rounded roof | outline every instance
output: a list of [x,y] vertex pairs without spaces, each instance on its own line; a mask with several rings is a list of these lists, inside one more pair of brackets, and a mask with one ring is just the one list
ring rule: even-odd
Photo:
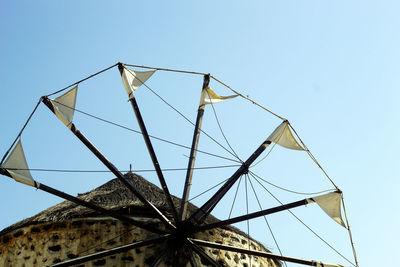
[[[153,217],[152,213],[117,177],[104,184],[88,192],[82,194],[78,194],[79,198],[102,207],[106,209],[119,211],[124,214],[128,214],[132,216],[138,216]],[[85,207],[66,200],[39,213],[31,217],[16,223],[0,231],[0,235],[4,234],[19,228],[41,223],[56,222],[64,221],[76,218],[89,217],[100,217],[104,215]],[[126,179],[134,185],[146,198],[149,201],[164,213],[168,217],[172,216],[171,212],[163,192],[160,188],[138,175],[130,172],[124,175]],[[176,208],[180,208],[180,198],[173,196],[171,197]],[[188,209],[188,214],[190,214],[198,208],[189,202]],[[215,217],[209,215],[208,222],[216,221]]]

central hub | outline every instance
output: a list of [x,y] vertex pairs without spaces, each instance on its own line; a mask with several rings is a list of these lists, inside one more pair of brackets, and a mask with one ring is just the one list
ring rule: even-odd
[[177,246],[177,248],[180,248],[186,244],[187,240],[187,238],[191,236],[193,232],[193,227],[194,227],[192,223],[188,221],[182,221],[177,224],[176,229],[174,234],[175,238],[174,237],[175,242],[175,246]]

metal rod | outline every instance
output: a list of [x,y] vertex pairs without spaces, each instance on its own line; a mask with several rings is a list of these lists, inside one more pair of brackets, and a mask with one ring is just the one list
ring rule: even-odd
[[248,172],[248,168],[261,154],[272,142],[266,139],[256,150],[242,165],[228,180],[207,202],[194,213],[192,215],[188,220],[194,223],[200,223],[206,219],[206,218],[211,212],[218,203],[234,184],[240,177],[243,174]]
[[[99,206],[83,200],[48,186],[39,182],[35,182],[35,186],[36,188],[51,194],[70,201],[79,205],[84,206],[88,208],[101,213],[117,219],[131,224],[149,231],[155,233],[162,233],[160,230],[133,219],[129,217],[110,210],[105,209]],[[13,178],[6,169],[0,167],[0,174]]]
[[166,71],[182,73],[190,74],[201,75],[206,75],[205,73],[190,71],[183,70],[169,69],[165,68],[153,67],[138,65],[128,64],[122,63],[126,66],[128,66],[142,68],[157,70]]
[[221,221],[215,223],[203,225],[193,228],[197,232],[215,228],[240,222],[245,221],[259,217],[279,212],[308,204],[309,203],[307,199],[303,199],[303,200],[298,201],[271,208],[256,212]]
[[140,241],[126,245],[99,252],[69,260],[51,265],[53,267],[64,267],[71,266],[97,259],[102,258],[116,254],[120,253],[136,248],[162,242],[162,241],[166,240],[172,236],[169,234],[150,238],[142,241]]
[[[179,216],[179,221],[186,220],[186,214],[188,202],[189,195],[192,181],[192,177],[195,163],[197,150],[199,141],[200,133],[205,106],[200,104],[198,109],[195,127],[194,130],[193,137],[190,154],[187,170],[184,188],[182,197],[181,202],[181,206]],[[204,75],[203,85],[202,88],[202,92],[209,86],[210,75]]]
[[165,249],[164,249],[162,253],[160,253],[150,266],[151,267],[156,267],[160,265],[160,264],[164,259],[167,255],[168,253],[168,248],[167,248]]
[[[143,137],[155,169],[163,191],[167,201],[173,214],[176,223],[178,220],[178,215],[172,200],[172,198],[167,185],[164,177],[159,163],[153,147],[148,133],[142,116],[141,115],[140,110],[136,101],[133,93],[129,99],[133,108],[136,117]],[[124,65],[121,62],[117,65],[121,75],[123,74]]]
[[289,262],[305,265],[314,266],[336,266],[338,267],[342,265],[330,264],[315,261],[302,259],[291,257],[283,256],[267,252],[251,250],[225,245],[210,242],[196,239],[191,239],[191,241],[195,244],[206,247],[219,249],[233,252],[240,253],[267,258]]
[[96,73],[89,76],[66,87],[55,92],[51,93],[45,96],[48,97],[61,92],[68,89],[69,88],[78,84],[89,79],[106,71],[118,65],[118,63],[117,63],[113,65],[97,72]]
[[223,266],[210,257],[205,251],[194,243],[189,240],[188,242],[190,242],[192,249],[206,262],[210,263],[212,266],[217,267],[223,267]]
[[[154,211],[155,215],[170,229],[175,229],[175,226],[162,214],[160,210],[147,200],[145,196],[128,180],[124,177],[120,171],[97,149],[76,127],[72,122],[69,128],[74,135],[103,163],[135,196],[151,210]],[[43,102],[54,114],[54,109],[49,99],[45,97],[43,98]]]
[[192,247],[189,246],[188,248],[189,252],[189,260],[192,267],[198,267],[198,264],[196,262],[196,258],[195,260],[194,253]]

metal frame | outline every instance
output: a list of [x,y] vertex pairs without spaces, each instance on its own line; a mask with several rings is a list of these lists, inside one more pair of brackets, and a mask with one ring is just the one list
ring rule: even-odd
[[[209,224],[205,224],[206,219],[215,207],[241,176],[248,173],[248,168],[265,150],[272,143],[266,139],[221,187],[214,195],[187,219],[186,218],[188,199],[199,140],[204,109],[204,105],[199,105],[195,126],[183,193],[178,214],[162,172],[139,108],[133,93],[129,99],[140,127],[146,145],[168,204],[172,212],[175,222],[173,223],[156,207],[128,180],[122,174],[76,127],[72,122],[68,128],[147,208],[149,208],[166,227],[165,230],[155,228],[113,211],[108,210],[35,181],[36,188],[86,207],[103,214],[149,231],[158,235],[144,240],[83,256],[52,265],[53,266],[70,266],[128,251],[132,249],[158,243],[166,242],[175,245],[162,251],[151,265],[157,267],[172,249],[177,254],[183,251],[188,253],[188,261],[193,267],[197,267],[196,260],[193,254],[197,254],[203,260],[214,266],[222,266],[206,253],[201,247],[207,247],[290,262],[318,267],[319,262],[288,257],[266,252],[244,249],[196,239],[191,239],[194,233],[220,227],[301,206],[310,203],[308,199],[302,200],[225,220]],[[50,100],[45,96],[40,100],[55,114],[54,108]],[[204,77],[202,91],[209,86],[210,74],[202,74]],[[0,168],[0,174],[13,178],[5,168]],[[118,66],[121,75],[124,67],[124,63],[118,63],[111,67]]]

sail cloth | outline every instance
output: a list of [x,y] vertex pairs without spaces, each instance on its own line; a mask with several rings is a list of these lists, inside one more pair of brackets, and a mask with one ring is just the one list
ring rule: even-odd
[[134,71],[130,69],[126,68],[123,68],[122,75],[121,73],[123,83],[127,93],[128,93],[129,98],[133,97],[133,92],[137,89],[143,84],[153,75],[155,71],[146,71],[142,72],[138,71]]
[[15,181],[31,186],[35,186],[35,182],[32,177],[28,167],[23,148],[20,139],[1,167],[6,169]]
[[75,86],[75,87],[64,94],[54,99],[50,99],[51,102],[56,116],[70,129],[71,125],[73,118],[75,109],[77,92],[78,86]]
[[341,225],[346,228],[346,226],[341,216],[341,193],[339,192],[332,192],[327,194],[307,199],[308,203],[311,203],[316,202],[321,208],[327,214],[335,221]]
[[212,104],[220,102],[236,97],[238,95],[224,96],[220,96],[213,91],[210,87],[208,87],[203,90],[202,91],[201,97],[200,100],[200,106],[202,106],[208,104]]
[[304,150],[304,148],[297,142],[292,133],[289,127],[288,121],[285,121],[281,123],[267,139],[267,140],[275,143],[286,148],[296,150]]

